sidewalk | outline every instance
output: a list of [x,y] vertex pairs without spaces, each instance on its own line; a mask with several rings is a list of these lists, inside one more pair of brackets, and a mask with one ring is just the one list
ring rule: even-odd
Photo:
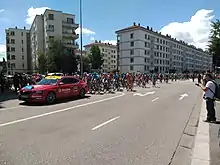
[[[199,122],[199,125],[197,130],[197,134],[195,140],[194,148],[192,156],[192,160],[191,165],[219,165],[220,163],[220,147],[219,145],[220,139],[218,132],[219,134],[220,125],[217,124],[207,123],[202,120],[206,120],[206,113],[207,115],[205,101],[203,101],[202,104]],[[216,113],[217,121],[220,121],[220,103],[216,103]]]

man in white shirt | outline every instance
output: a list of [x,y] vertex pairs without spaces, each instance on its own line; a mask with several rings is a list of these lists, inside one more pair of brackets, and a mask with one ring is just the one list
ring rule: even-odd
[[209,73],[207,73],[204,78],[205,78],[206,84],[202,85],[204,84],[199,84],[199,85],[202,89],[204,92],[204,98],[206,101],[207,117],[206,121],[204,122],[216,122],[215,110],[214,105],[215,107],[215,96],[214,98],[216,88],[216,84],[214,82],[212,75]]

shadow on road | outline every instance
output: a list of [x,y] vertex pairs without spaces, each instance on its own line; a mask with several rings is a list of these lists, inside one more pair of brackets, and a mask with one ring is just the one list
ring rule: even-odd
[[[4,102],[9,100],[13,100],[18,99],[17,94],[13,91],[9,90],[5,90],[5,92],[1,94],[0,95],[0,104],[1,104]],[[0,108],[5,108],[1,105],[0,105]]]
[[[77,97],[65,99],[58,100],[54,105],[62,103],[66,103],[78,100],[89,99],[90,99],[91,96],[86,96],[83,98],[79,98]],[[18,105],[27,106],[51,106],[49,104],[45,104],[33,103],[23,102]]]

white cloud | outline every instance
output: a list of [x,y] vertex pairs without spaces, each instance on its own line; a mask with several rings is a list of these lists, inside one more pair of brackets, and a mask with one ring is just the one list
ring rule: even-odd
[[0,13],[6,11],[4,9],[0,9]]
[[115,40],[103,40],[105,41],[100,41],[104,43],[109,43],[113,45],[117,45],[117,41]]
[[207,47],[209,37],[211,26],[211,21],[214,19],[213,10],[211,10],[201,9],[194,14],[189,21],[185,22],[173,22],[165,26],[160,30],[162,34],[168,34],[175,38],[179,39],[177,40],[182,40],[197,47],[204,49]]
[[95,41],[95,37],[91,37],[90,39],[91,41]]
[[[82,33],[88,35],[94,35],[97,34],[93,31],[86,28],[82,28]],[[76,33],[79,34],[80,34],[80,28],[78,28],[77,30],[76,28]]]
[[28,9],[27,14],[26,23],[30,25],[32,24],[34,19],[36,15],[39,15],[44,13],[46,9],[51,9],[47,7],[34,8],[32,7]]
[[7,56],[6,55],[6,45],[2,44],[0,44],[0,58]]

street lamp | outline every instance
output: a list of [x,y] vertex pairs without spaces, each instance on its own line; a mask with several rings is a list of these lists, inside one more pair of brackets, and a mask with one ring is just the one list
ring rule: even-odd
[[83,51],[82,53],[83,49],[82,51],[83,46],[83,42],[82,31],[82,26],[83,28],[82,23],[82,0],[80,0],[80,37],[81,49],[80,47],[81,51],[80,54],[81,52],[80,61],[80,66],[81,76],[83,76],[83,56],[82,58],[83,55]]

